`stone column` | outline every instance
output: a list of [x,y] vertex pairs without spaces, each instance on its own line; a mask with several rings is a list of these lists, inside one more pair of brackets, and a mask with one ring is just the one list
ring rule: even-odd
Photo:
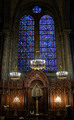
[[[40,57],[40,52],[39,52],[40,51],[39,31],[38,30],[39,30],[39,27],[38,24],[39,24],[39,22],[37,18],[35,23],[35,47],[34,47],[35,50],[34,51],[35,51],[35,58]],[[38,51],[38,52],[37,51]],[[38,52],[39,52],[39,53]]]
[[65,58],[65,68],[69,73],[70,76],[72,76],[72,63],[71,56],[70,43],[70,34],[71,30],[70,29],[66,29],[63,31],[64,35],[64,44]]
[[11,1],[9,0],[5,0],[3,1],[4,5],[3,8],[4,6],[4,11],[3,9],[4,13],[3,11],[4,15],[4,19],[3,24],[4,22],[3,27],[3,32],[2,30],[3,34],[3,41],[4,39],[3,51],[2,64],[2,71],[1,69],[2,74],[1,72],[2,80],[8,80],[9,76],[8,78],[9,70],[9,65],[10,51],[10,33],[11,29],[10,31],[11,21],[11,8],[10,10],[11,6]]
[[64,50],[63,46],[64,48],[63,43],[63,33],[62,32],[58,32],[57,34],[56,32],[56,48],[57,62],[57,70],[60,70],[60,65],[61,65],[63,69],[64,67]]
[[3,34],[4,33],[0,32],[0,81],[1,79],[1,72],[2,62],[3,50],[3,45],[4,43],[3,38]]
[[4,37],[3,35],[4,39],[4,46],[3,53],[2,66],[2,70],[1,77],[2,75],[2,80],[8,80],[9,76],[8,78],[9,72],[9,65],[10,51],[10,33],[9,29],[7,29],[3,30]]

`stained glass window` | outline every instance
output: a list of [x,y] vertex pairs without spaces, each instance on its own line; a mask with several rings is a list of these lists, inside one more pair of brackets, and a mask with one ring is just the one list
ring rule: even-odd
[[39,28],[40,32],[39,30],[40,38],[40,55],[41,59],[45,59],[46,63],[46,67],[45,67],[44,71],[57,71],[57,67],[56,56],[56,52],[55,37],[55,33],[54,22],[51,16],[47,15],[43,15],[45,16],[42,16],[39,22]]
[[33,10],[33,13],[41,13],[41,8],[38,6],[34,6],[32,10]]
[[19,28],[19,36],[18,51],[18,70],[21,71],[29,71],[30,69],[30,60],[33,59],[34,59],[34,20],[30,15],[26,15],[24,16],[20,19]]

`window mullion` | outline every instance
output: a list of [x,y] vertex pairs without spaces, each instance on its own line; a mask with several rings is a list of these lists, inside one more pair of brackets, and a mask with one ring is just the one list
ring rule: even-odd
[[39,21],[37,19],[35,22],[35,49],[34,47],[35,53],[35,58],[40,58],[40,51],[39,53],[40,49],[40,45],[39,36]]

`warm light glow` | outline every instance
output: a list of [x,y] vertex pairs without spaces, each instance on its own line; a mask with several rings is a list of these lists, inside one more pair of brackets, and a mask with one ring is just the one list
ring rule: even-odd
[[19,103],[20,101],[19,97],[16,96],[13,101],[13,103]]
[[20,79],[21,73],[19,72],[10,72],[9,74],[11,79],[13,80],[17,80]]
[[16,72],[10,72],[10,76],[20,76],[21,74],[22,73]]
[[62,65],[60,65],[60,71],[57,71],[56,74],[58,79],[66,79],[68,76],[68,72],[67,71],[63,71],[62,69]]
[[56,71],[57,78],[60,79],[66,79],[68,75],[68,72],[66,71],[58,71],[57,73]]
[[57,98],[55,100],[56,103],[61,103],[62,102],[60,97],[58,95]]
[[45,67],[45,60],[39,59],[34,59],[36,60],[32,60],[30,61],[31,67],[31,68],[35,70],[44,69]]

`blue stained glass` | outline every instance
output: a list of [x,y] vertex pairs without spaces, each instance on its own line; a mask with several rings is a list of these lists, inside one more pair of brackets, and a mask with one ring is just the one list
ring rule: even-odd
[[51,16],[47,15],[43,15],[45,16],[42,16],[39,22],[39,27],[40,33],[39,31],[40,37],[40,57],[41,59],[45,59],[46,63],[46,66],[44,70],[42,71],[57,71],[57,67],[56,56],[56,50],[55,39],[55,35],[54,22]]
[[42,34],[47,35],[51,35],[49,34],[53,35],[54,33],[54,31],[42,30],[41,29],[40,34],[44,35]]
[[30,60],[33,59],[34,59],[34,20],[30,15],[26,15],[24,16],[20,19],[19,28],[19,35],[18,50],[18,70],[21,71],[29,71],[30,69]]
[[38,6],[34,6],[32,10],[33,10],[33,13],[41,13],[41,8]]
[[54,26],[48,25],[49,26],[45,25],[42,25],[44,26],[40,25],[40,29],[44,31],[45,30],[49,30],[54,32]]
[[19,30],[33,30],[34,28],[34,26],[25,26],[21,25],[20,27],[19,25]]
[[46,52],[52,53],[50,52],[55,53],[56,52],[56,48],[48,48],[44,47],[46,48],[40,48],[41,52],[48,53]]
[[25,35],[24,37],[24,33],[23,35],[19,36],[19,41],[30,41],[30,42],[34,41],[34,36],[29,35],[31,36],[27,36]]
[[23,30],[19,32],[19,35],[34,35],[34,31],[29,30],[31,31],[23,31]]

